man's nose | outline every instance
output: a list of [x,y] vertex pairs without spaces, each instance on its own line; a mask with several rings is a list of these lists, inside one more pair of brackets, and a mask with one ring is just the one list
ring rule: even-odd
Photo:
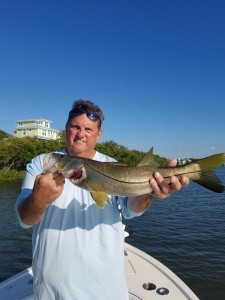
[[81,138],[85,136],[85,131],[81,129],[79,129],[79,131],[77,133],[78,137]]

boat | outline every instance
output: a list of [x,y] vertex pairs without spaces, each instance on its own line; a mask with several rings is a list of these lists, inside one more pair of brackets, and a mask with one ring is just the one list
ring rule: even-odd
[[[130,300],[157,300],[161,299],[172,300],[200,300],[189,287],[176,275],[169,269],[167,267],[151,256],[125,242],[124,254],[125,268],[125,273],[128,285]],[[30,267],[24,270],[0,283],[0,300],[30,300],[34,299],[33,294],[33,283],[32,268]]]

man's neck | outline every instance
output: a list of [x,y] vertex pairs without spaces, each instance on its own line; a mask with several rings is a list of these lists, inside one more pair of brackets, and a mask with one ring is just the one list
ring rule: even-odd
[[66,149],[67,154],[71,156],[83,157],[84,158],[93,159],[96,153],[96,151],[94,148],[92,151],[86,152],[80,152],[72,151],[68,149]]

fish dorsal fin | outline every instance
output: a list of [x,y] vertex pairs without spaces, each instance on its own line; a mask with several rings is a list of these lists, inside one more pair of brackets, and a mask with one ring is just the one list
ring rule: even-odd
[[111,200],[107,194],[104,192],[92,191],[90,192],[93,199],[99,208],[104,208],[105,203],[107,202],[111,204]]
[[153,150],[153,146],[145,155],[141,161],[136,165],[139,166],[146,166],[159,167],[159,163],[154,160]]

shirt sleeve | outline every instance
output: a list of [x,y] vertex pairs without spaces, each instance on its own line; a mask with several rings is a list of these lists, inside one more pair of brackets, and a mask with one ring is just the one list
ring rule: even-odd
[[17,199],[16,198],[15,209],[17,218],[21,227],[26,228],[32,227],[32,225],[28,225],[23,222],[18,211],[18,208],[21,202],[23,202],[32,192],[36,176],[42,173],[43,171],[43,159],[44,155],[43,154],[36,157],[28,164],[27,163],[26,172],[21,188],[21,191]]
[[121,212],[122,216],[126,219],[131,219],[131,218],[140,216],[145,211],[141,212],[134,212],[131,208],[129,204],[129,197],[115,196],[113,196],[112,199],[113,202],[114,200],[117,204],[117,205]]

